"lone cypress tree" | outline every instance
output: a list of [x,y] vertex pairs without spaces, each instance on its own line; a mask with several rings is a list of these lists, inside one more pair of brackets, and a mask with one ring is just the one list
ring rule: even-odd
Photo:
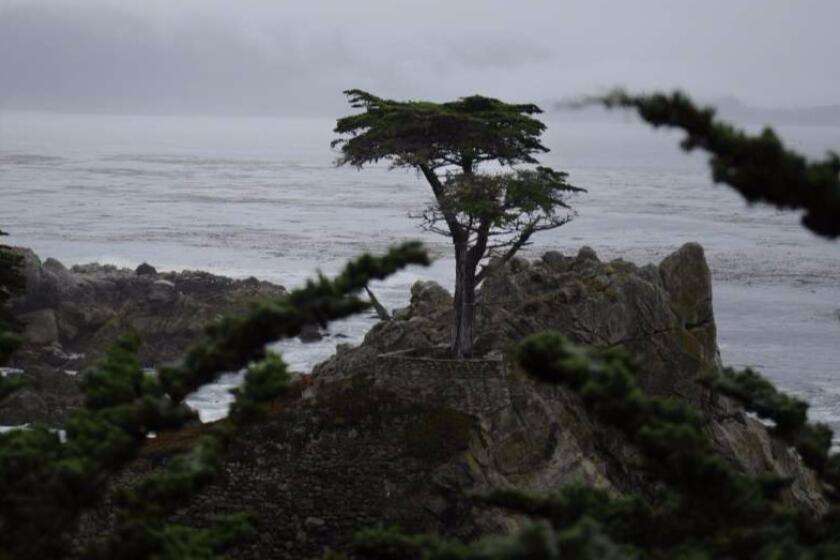
[[[542,111],[534,104],[512,104],[476,95],[445,103],[386,100],[360,90],[347,90],[346,94],[352,107],[365,111],[338,120],[335,132],[342,136],[332,143],[342,151],[338,163],[360,167],[385,159],[395,167],[413,168],[422,173],[432,189],[435,201],[420,214],[425,229],[451,238],[455,250],[456,272],[454,295],[455,321],[451,337],[451,349],[457,358],[471,357],[473,348],[476,290],[491,268],[483,262],[495,257],[497,266],[509,260],[538,232],[556,228],[568,222],[573,215],[565,200],[566,194],[583,190],[566,183],[567,174],[544,167],[516,169],[519,164],[537,164],[536,155],[549,151],[539,140],[546,126],[533,116]],[[489,162],[509,171],[492,173],[480,167]]]

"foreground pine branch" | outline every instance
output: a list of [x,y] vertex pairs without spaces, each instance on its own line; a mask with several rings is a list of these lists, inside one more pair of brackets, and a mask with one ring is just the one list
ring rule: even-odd
[[771,128],[765,128],[759,135],[750,135],[728,123],[715,119],[715,109],[708,107],[699,108],[685,93],[635,95],[618,88],[607,95],[588,98],[583,104],[600,104],[609,108],[627,108],[636,110],[642,119],[655,127],[679,128],[686,135],[680,145],[687,151],[698,149],[709,152],[713,181],[730,185],[751,202],[766,202],[782,209],[804,210],[802,222],[805,227],[824,237],[833,238],[840,236],[840,155],[830,151],[823,160],[812,161],[786,147]]
[[289,389],[289,375],[280,357],[266,354],[265,347],[270,342],[298,334],[302,326],[315,320],[325,322],[355,314],[368,306],[355,295],[372,280],[384,278],[411,264],[428,264],[428,256],[418,243],[406,243],[379,257],[363,256],[350,262],[334,280],[322,277],[282,297],[256,306],[245,317],[225,320],[209,329],[207,341],[190,350],[183,364],[162,370],[157,376],[144,373],[135,356],[139,341],[129,335],[111,349],[101,366],[82,381],[86,407],[66,423],[66,441],[42,427],[0,434],[0,558],[63,558],[72,550],[69,541],[81,513],[100,503],[112,480],[136,455],[151,433],[177,429],[198,418],[183,402],[187,394],[224,373],[250,366],[232,407],[229,419],[216,425],[189,453],[172,461],[166,469],[118,494],[117,528],[111,536],[83,553],[91,558],[209,558],[248,528],[241,517],[226,520],[222,526],[199,530],[170,524],[167,517],[218,476],[223,454],[239,428],[263,415],[268,403]]

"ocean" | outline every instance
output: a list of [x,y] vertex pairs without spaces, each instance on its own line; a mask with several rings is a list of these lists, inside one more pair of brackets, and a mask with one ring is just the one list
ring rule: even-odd
[[[237,277],[253,276],[294,287],[318,270],[331,275],[350,257],[408,239],[423,239],[438,258],[431,268],[408,270],[373,287],[388,309],[406,305],[411,284],[418,279],[434,279],[450,289],[454,274],[447,239],[422,232],[409,216],[430,202],[430,191],[418,174],[380,166],[360,170],[334,167],[332,119],[79,115],[38,112],[0,112],[0,227],[12,234],[5,242],[33,248],[42,258],[54,257],[69,265],[94,261],[132,267],[146,261],[163,270],[199,269]],[[677,148],[678,134],[651,130],[629,117],[600,122],[574,122],[548,114],[543,163],[568,172],[572,183],[589,190],[571,201],[579,215],[565,227],[537,236],[525,256],[535,257],[550,249],[574,255],[582,244],[592,246],[603,260],[619,257],[642,264],[657,261],[687,241],[702,243],[714,275],[714,304],[723,361],[727,366],[753,366],[782,388],[811,402],[811,416],[840,430],[840,243],[820,239],[799,226],[799,215],[760,205],[749,206],[729,187],[712,185],[703,154],[685,154]],[[376,318],[359,316],[331,325],[332,335],[315,344],[284,341],[277,346],[294,370],[305,371],[334,352],[336,342],[359,342]],[[840,126],[784,126],[776,129],[790,145],[816,158],[829,149],[840,149]],[[229,374],[189,399],[206,421],[224,416],[238,375]]]

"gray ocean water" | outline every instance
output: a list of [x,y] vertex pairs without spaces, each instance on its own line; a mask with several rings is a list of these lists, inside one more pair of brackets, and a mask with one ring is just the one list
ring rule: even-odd
[[[238,277],[254,276],[293,287],[316,270],[334,273],[345,260],[364,251],[377,251],[407,238],[423,238],[439,258],[431,268],[406,271],[375,287],[376,294],[390,309],[406,304],[410,285],[418,278],[431,278],[451,287],[452,265],[445,239],[422,233],[408,216],[431,200],[427,187],[416,174],[379,167],[361,171],[333,166],[331,119],[306,119],[73,115],[30,112],[0,112],[0,227],[12,233],[10,241],[71,264],[95,261],[133,267],[146,260],[161,269],[200,269]],[[712,185],[702,155],[686,155],[677,148],[678,134],[652,131],[630,119],[596,123],[565,122],[549,114],[544,163],[569,172],[572,183],[590,190],[573,201],[579,215],[572,223],[536,238],[531,257],[550,249],[573,254],[583,244],[592,246],[602,258],[620,257],[640,263],[655,262],[689,240],[704,245],[714,276],[714,302],[722,357],[728,366],[754,366],[776,383],[812,403],[812,416],[840,429],[840,244],[819,239],[800,227],[797,214],[747,204],[727,187]],[[840,127],[779,127],[778,132],[793,146],[815,157],[840,146]],[[291,341],[278,345],[293,368],[303,372],[332,353],[339,338],[330,337],[310,346]],[[206,420],[224,416],[237,375],[230,375],[190,398]],[[375,320],[365,315],[334,324],[331,332],[358,342]]]

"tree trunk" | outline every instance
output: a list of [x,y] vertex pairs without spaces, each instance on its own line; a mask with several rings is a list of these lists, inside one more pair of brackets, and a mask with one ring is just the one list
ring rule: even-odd
[[476,263],[464,244],[456,244],[455,250],[456,254],[456,274],[454,300],[455,321],[454,321],[451,339],[451,349],[456,358],[468,358],[472,356],[473,350],[475,311]]

